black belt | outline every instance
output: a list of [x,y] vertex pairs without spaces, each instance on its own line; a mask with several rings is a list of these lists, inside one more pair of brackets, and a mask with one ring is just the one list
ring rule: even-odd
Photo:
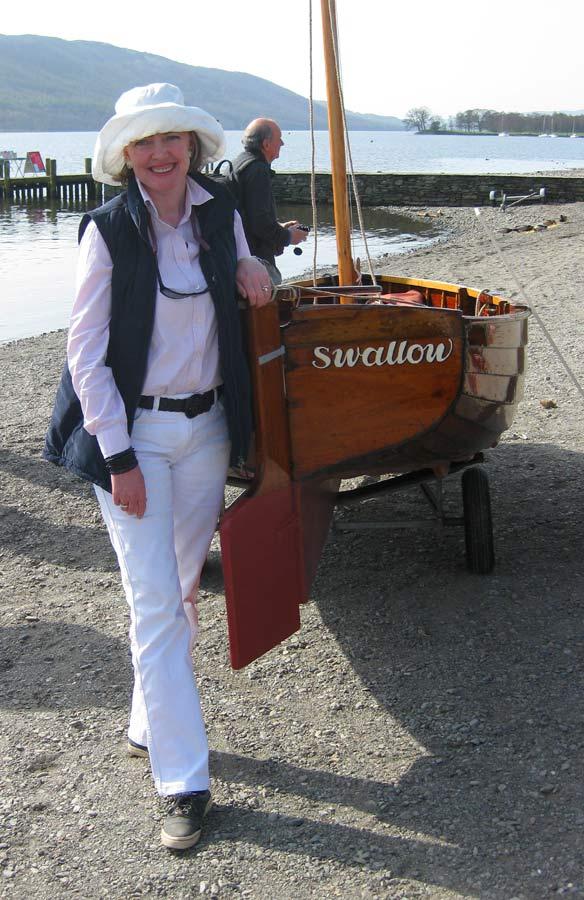
[[[201,394],[194,394],[187,398],[182,399],[178,399],[159,397],[158,410],[163,411],[182,412],[189,418],[193,418],[200,414],[207,412],[211,409],[215,402],[223,393],[223,384],[218,387]],[[138,407],[151,410],[154,409],[155,400],[155,396],[141,396],[138,403]]]

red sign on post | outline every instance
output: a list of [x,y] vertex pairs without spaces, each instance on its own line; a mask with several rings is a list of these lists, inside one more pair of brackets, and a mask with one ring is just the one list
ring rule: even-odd
[[45,166],[41,155],[39,151],[29,151],[27,154],[24,170],[25,174],[45,174]]

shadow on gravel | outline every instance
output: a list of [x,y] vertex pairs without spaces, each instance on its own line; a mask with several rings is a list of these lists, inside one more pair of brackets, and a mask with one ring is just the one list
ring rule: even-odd
[[44,461],[41,456],[42,450],[42,444],[36,442],[31,448],[32,454],[12,451],[4,449],[0,451],[0,471],[4,471],[16,477],[24,479],[36,486],[57,490],[61,493],[77,496],[88,496],[93,493],[90,485],[70,473],[65,469]]
[[[110,573],[117,571],[115,556],[111,548],[106,529],[101,523],[95,527],[87,527],[75,524],[70,521],[62,523],[53,523],[13,507],[0,505],[0,548],[9,548],[15,553],[22,556],[35,563],[48,563],[60,568],[69,568],[86,571],[90,560],[92,570]],[[86,502],[92,502],[90,497]]]
[[[461,859],[462,849],[446,844],[430,844],[424,839],[383,836],[365,827],[356,828],[336,822],[317,822],[313,820],[282,815],[275,816],[262,811],[216,805],[212,813],[214,820],[209,821],[210,841],[213,834],[220,831],[221,840],[240,844],[244,834],[247,841],[273,851],[278,850],[316,861],[332,861],[351,868],[374,871],[389,867],[393,878],[405,876],[423,879],[428,866],[436,867],[441,866],[454,872]],[[442,884],[442,879],[427,879]],[[315,774],[307,770],[310,777]]]
[[120,709],[127,707],[131,688],[131,667],[126,639],[118,640],[107,636],[95,628],[68,623],[28,622],[20,626],[0,628],[0,707],[14,710],[73,709],[88,707]]
[[[55,491],[62,499],[63,521],[52,522],[37,514],[11,504],[0,504],[0,549],[7,548],[36,564],[47,563],[60,567],[85,570],[90,559],[93,570],[110,573],[118,570],[105,527],[102,524],[92,486],[62,469],[41,460],[39,447],[36,457],[5,450],[0,451],[0,470],[45,490]],[[78,508],[83,508],[83,518],[87,519],[87,511],[93,508],[96,513],[96,528],[76,524]],[[22,497],[26,501],[28,488],[23,488]]]
[[[504,890],[492,896],[540,896],[570,881],[582,885],[581,838],[584,815],[583,793],[584,695],[582,600],[584,585],[584,523],[579,487],[584,481],[584,455],[547,444],[505,444],[491,456],[487,467],[491,480],[497,563],[492,576],[474,576],[465,569],[463,529],[379,531],[333,534],[323,557],[314,595],[322,617],[371,696],[391,714],[397,730],[410,735],[412,766],[386,790],[379,817],[401,831],[420,833],[432,844],[417,852],[417,839],[388,840],[388,848],[401,845],[408,875],[456,889],[461,887],[448,852],[434,841],[454,845],[465,860],[466,889],[504,882]],[[298,790],[331,802],[354,804],[363,809],[379,795],[379,784],[307,772]],[[426,510],[418,491],[367,504],[367,518],[409,518]],[[340,707],[350,711],[352,698],[339,692]],[[338,513],[347,519],[364,513],[353,508]],[[441,868],[445,854],[450,864]]]
[[224,582],[220,550],[211,549],[208,554],[201,574],[200,585],[202,589],[216,593],[222,593],[224,589]]

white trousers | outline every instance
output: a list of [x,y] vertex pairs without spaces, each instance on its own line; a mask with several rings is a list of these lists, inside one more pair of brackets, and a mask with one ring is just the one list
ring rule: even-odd
[[130,612],[130,638],[134,678],[134,686],[128,735],[134,741],[148,747],[155,787],[161,796],[206,789],[209,785],[208,746],[192,664],[192,649],[196,632],[196,597],[200,575],[212,538],[223,499],[230,447],[224,409],[219,401],[208,412],[189,420],[183,413],[139,409],[131,438],[146,484],[146,512],[142,520],[129,516],[113,503],[111,495],[99,487],[95,489],[114,550],[117,555]]

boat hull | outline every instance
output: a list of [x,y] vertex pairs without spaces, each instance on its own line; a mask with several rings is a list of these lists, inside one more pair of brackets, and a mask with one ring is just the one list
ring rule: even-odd
[[[523,391],[528,312],[523,306],[493,316],[485,315],[485,304],[479,301],[480,293],[432,282],[413,282],[429,298],[444,304],[417,306],[351,305],[302,307],[294,311],[284,332],[286,385],[290,428],[292,478],[302,480],[333,475],[346,478],[366,474],[400,473],[462,461],[496,444],[502,432],[510,426]],[[387,286],[396,296],[396,288],[411,289],[412,280],[391,278]],[[488,309],[498,310],[498,305],[490,301]]]
[[256,444],[251,477],[242,496],[227,510],[220,525],[232,666],[239,669],[300,628],[299,605],[307,600],[330,524],[341,478],[411,472],[430,468],[441,478],[452,464],[473,459],[479,451],[492,447],[511,424],[523,390],[529,310],[498,297],[453,285],[380,276],[386,300],[373,303],[278,303],[245,312],[255,404]]
[[463,373],[464,335],[462,316],[457,311],[408,308],[389,309],[383,306],[356,307],[346,305],[338,308],[319,306],[295,311],[290,324],[284,331],[286,354],[286,379],[291,441],[292,471],[295,479],[368,471],[372,465],[384,467],[389,449],[413,442],[443,419],[455,402],[461,390]]

